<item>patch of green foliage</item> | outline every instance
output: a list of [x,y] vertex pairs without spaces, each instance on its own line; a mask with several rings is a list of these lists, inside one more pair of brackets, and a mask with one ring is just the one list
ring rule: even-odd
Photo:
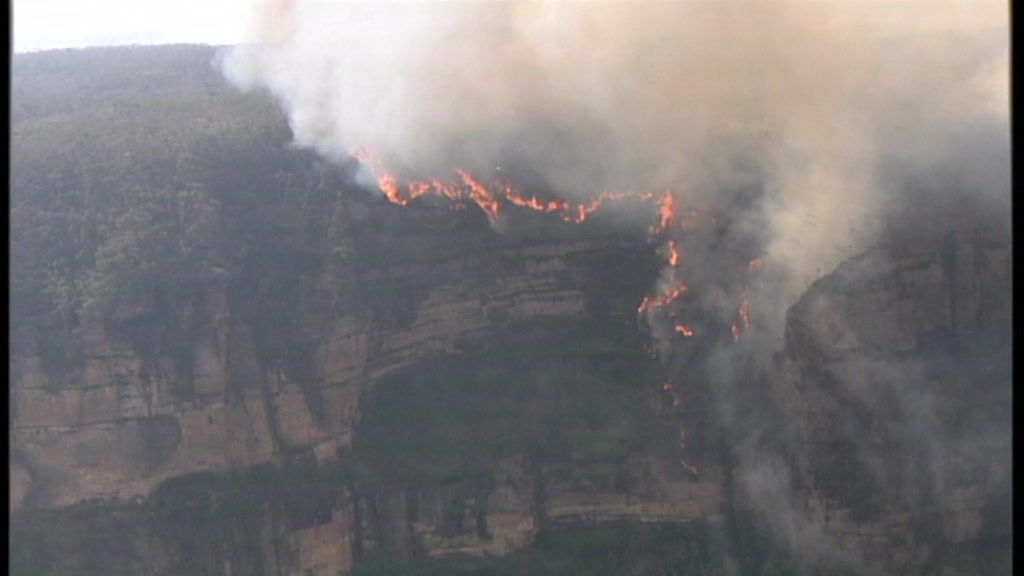
[[11,334],[15,354],[42,354],[54,388],[74,386],[81,352],[75,344],[83,327],[101,322],[110,337],[129,342],[144,359],[171,358],[177,369],[177,389],[187,396],[191,390],[192,342],[210,312],[208,298],[226,283],[231,307],[255,328],[257,344],[268,362],[292,362],[293,342],[305,340],[298,327],[303,307],[309,305],[311,282],[319,276],[333,248],[348,241],[344,213],[337,209],[340,190],[358,197],[343,168],[328,168],[311,153],[289,148],[291,136],[284,116],[266,94],[244,94],[230,87],[213,65],[215,50],[202,46],[73,50],[18,55],[13,59],[11,159]]

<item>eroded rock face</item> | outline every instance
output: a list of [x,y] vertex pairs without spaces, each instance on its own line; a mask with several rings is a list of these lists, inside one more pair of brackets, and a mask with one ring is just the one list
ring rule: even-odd
[[[592,321],[640,332],[634,310],[657,276],[658,259],[629,268],[652,250],[644,241],[577,227],[570,234],[545,220],[543,238],[493,232],[475,209],[456,211],[425,198],[399,209],[355,185],[350,177],[286,146],[293,136],[272,102],[237,95],[208,65],[214,54],[206,47],[102,50],[130,65],[112,76],[96,51],[66,51],[16,61],[12,188],[14,308],[22,320],[12,331],[10,404],[12,550],[23,573],[282,574],[333,576],[375,559],[500,555],[525,546],[545,527],[623,523],[682,524],[732,513],[731,472],[716,461],[721,445],[695,434],[700,449],[686,448],[678,420],[659,438],[614,433],[627,421],[580,411],[558,450],[517,446],[482,466],[444,463],[455,478],[399,477],[361,468],[353,455],[369,421],[394,418],[393,412],[366,410],[382,380],[398,374],[405,385],[432,355],[460,356],[469,346],[500,347],[508,336],[528,345],[537,333],[502,330],[523,320]],[[796,469],[810,514],[837,542],[877,566],[909,566],[923,574],[950,555],[998,558],[1010,551],[1010,249],[1004,245],[952,239],[929,246],[916,226],[893,241],[901,255],[869,254],[846,263],[813,287],[792,310],[778,380],[800,434]],[[662,383],[620,363],[623,346],[605,339],[615,352],[601,368],[612,379],[638,381],[606,395],[618,415]],[[562,402],[560,380],[512,420]],[[171,101],[196,102],[156,122],[174,85],[184,90]],[[687,417],[713,421],[711,403],[696,395]],[[542,439],[561,422],[515,423],[517,433],[536,425]],[[125,88],[132,73],[153,85],[135,94]],[[705,457],[698,474],[690,469],[693,452]],[[645,440],[623,451],[624,438]],[[508,364],[534,364],[527,355]]]
[[[245,488],[230,483],[234,471],[269,465],[282,471],[282,490],[309,497],[287,479],[319,469],[334,470],[351,447],[361,414],[360,400],[382,376],[415,368],[424,357],[458,354],[468,343],[487,341],[508,323],[547,318],[576,321],[589,314],[587,256],[607,249],[627,252],[644,247],[613,240],[531,243],[426,266],[417,265],[344,270],[324,281],[347,296],[303,326],[305,339],[314,343],[303,367],[266,360],[255,329],[242,318],[215,281],[190,309],[204,312],[195,323],[186,367],[174,355],[142,350],[134,339],[94,316],[75,332],[84,360],[76,370],[47,370],[38,354],[21,354],[12,361],[12,507],[34,517],[40,510],[99,505],[96,518],[126,514],[142,529],[132,537],[103,522],[93,536],[122,540],[127,548],[119,569],[133,562],[127,550],[165,549],[165,561],[154,563],[155,574],[190,567],[176,550],[188,546],[189,533],[210,530],[180,526],[162,510],[177,503],[206,502],[211,506]],[[663,504],[654,494],[593,493],[578,504],[569,490],[556,489],[549,504],[539,498],[538,480],[519,457],[501,463],[486,489],[381,486],[368,492],[350,490],[346,480],[320,488],[321,514],[295,515],[283,504],[256,510],[221,529],[254,534],[210,549],[193,560],[235,571],[260,568],[265,573],[335,574],[348,570],[359,558],[505,554],[532,541],[549,510],[554,521],[598,515],[613,520],[636,517],[657,521],[689,519],[702,512],[691,497],[682,507]],[[70,536],[63,565],[78,569],[94,559],[80,557],[70,540],[77,521],[56,516],[52,528]],[[230,479],[200,490],[175,488],[177,480],[212,473]],[[298,453],[314,459],[298,469],[288,462]],[[264,551],[259,557],[246,556],[253,546]]]
[[[626,461],[620,447],[626,434],[608,434],[593,467],[638,479],[627,488],[608,481],[578,480],[554,463],[561,453],[530,465],[521,445],[486,464],[489,483],[401,482],[362,473],[353,454],[368,397],[383,378],[416,372],[429,356],[459,356],[470,346],[499,347],[510,337],[528,349],[532,337],[564,322],[591,323],[557,346],[567,356],[577,341],[612,324],[633,335],[627,345],[607,339],[591,353],[598,357],[607,346],[657,367],[642,349],[634,309],[650,288],[660,263],[646,241],[647,221],[628,232],[597,217],[582,227],[508,209],[506,230],[495,231],[475,208],[424,198],[405,207],[392,206],[355,177],[355,165],[325,162],[292,147],[287,121],[268,98],[236,93],[209,64],[215,55],[208,46],[58,53],[18,59],[12,202],[15,289],[10,376],[11,503],[23,573],[282,574],[335,575],[374,555],[393,558],[504,553],[526,545],[547,522],[688,521],[715,502],[715,475],[693,479],[675,459],[631,447]],[[655,379],[635,377],[631,367],[614,396],[641,397]],[[508,327],[535,320],[541,328],[527,334]],[[132,76],[146,78],[143,88],[124,90]],[[54,74],[64,66],[76,74]]]
[[[223,470],[267,462],[285,450],[310,449],[325,459],[349,446],[364,383],[413,363],[422,356],[453,351],[459,342],[489,334],[499,315],[503,320],[548,316],[574,317],[586,312],[579,276],[565,258],[599,247],[588,243],[568,243],[512,249],[492,256],[518,264],[500,274],[479,274],[480,262],[461,260],[425,270],[412,268],[374,270],[360,279],[370,289],[400,280],[422,292],[409,319],[400,325],[389,325],[387,303],[375,304],[372,300],[322,324],[306,381],[296,381],[282,366],[266,365],[256,348],[251,327],[234,317],[223,298],[208,297],[208,319],[192,343],[189,390],[182,391],[183,375],[168,356],[147,357],[99,325],[84,328],[85,363],[79,378],[57,381],[42,368],[38,355],[12,358],[12,448],[31,480],[23,500],[35,507],[58,507],[93,498],[130,498],[145,495],[164,479],[194,472]],[[405,301],[390,295],[392,309]]]
[[789,314],[783,381],[796,390],[794,408],[800,424],[808,503],[812,516],[845,548],[861,554],[871,566],[935,567],[961,556],[1003,563],[1010,554],[1011,419],[1010,250],[1006,245],[948,241],[929,252],[893,260],[879,251],[851,260],[811,288]]
[[[290,377],[296,371],[260,362],[251,327],[233,317],[224,298],[194,342],[191,388],[183,393],[172,359],[144,358],[130,346],[92,332],[87,340],[95,346],[73,386],[57,387],[34,355],[13,359],[14,420],[11,503],[16,508],[60,507],[97,498],[143,499],[147,529],[127,548],[163,550],[165,572],[182,566],[178,549],[188,531],[152,512],[153,502],[193,501],[194,493],[170,487],[154,500],[153,491],[169,480],[205,472],[228,474],[267,463],[286,476],[336,468],[353,445],[369,383],[416,367],[431,354],[458,354],[467,341],[487,341],[508,321],[549,316],[566,320],[587,316],[589,298],[576,257],[603,246],[578,242],[512,248],[505,254],[507,274],[479,273],[483,262],[455,261],[430,270],[412,267],[368,272],[361,281],[418,285],[410,314],[371,299],[316,324],[319,335],[310,369],[315,389]],[[780,379],[801,429],[801,478],[811,516],[844,548],[854,551],[873,566],[928,566],[944,562],[944,554],[1002,554],[1012,533],[1006,506],[1011,490],[1010,447],[1009,250],[1003,246],[964,242],[911,257],[890,258],[874,252],[850,261],[812,287],[790,313]],[[257,569],[270,574],[334,574],[382,557],[494,556],[523,547],[545,526],[630,522],[679,523],[718,517],[723,513],[722,470],[712,463],[698,477],[686,476],[670,456],[639,452],[623,464],[628,486],[612,489],[570,481],[557,462],[533,463],[523,455],[503,459],[485,486],[391,485],[353,490],[350,481],[333,480],[299,491],[309,510],[276,500],[239,521],[253,534],[208,551],[199,560],[232,570]],[[303,468],[287,463],[296,452],[308,455]]]

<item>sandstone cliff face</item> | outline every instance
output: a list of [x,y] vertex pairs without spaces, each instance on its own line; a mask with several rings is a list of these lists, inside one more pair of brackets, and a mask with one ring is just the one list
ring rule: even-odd
[[[359,277],[371,283],[416,280],[414,315],[347,300],[348,313],[316,324],[323,330],[313,366],[319,384],[313,396],[280,367],[261,365],[246,324],[231,319],[230,306],[210,320],[211,334],[196,339],[194,394],[175,392],[174,363],[165,358],[163,376],[128,346],[106,346],[90,357],[76,386],[55,391],[37,357],[18,358],[13,367],[16,404],[12,501],[24,508],[60,507],[97,498],[134,499],[136,503],[108,504],[75,520],[28,521],[28,531],[61,525],[68,538],[65,560],[81,554],[81,531],[125,541],[125,554],[113,565],[134,573],[210,570],[214,573],[335,574],[388,558],[496,556],[524,547],[544,528],[621,522],[684,523],[720,518],[724,512],[722,468],[711,462],[697,478],[681,470],[678,457],[652,444],[619,464],[620,487],[575,479],[562,456],[538,460],[522,452],[497,461],[485,483],[405,483],[349,467],[347,458],[364,422],[365,399],[391,374],[400,382],[424,368],[421,360],[434,354],[459,357],[469,342],[490,342],[512,320],[551,317],[564,324],[590,314],[593,301],[579,256],[615,246],[588,241],[512,247],[504,254],[506,275],[494,274],[488,261],[458,260],[433,269],[411,267],[370,270]],[[907,258],[873,253],[851,260],[813,286],[790,312],[785,351],[778,378],[799,424],[801,481],[812,520],[878,570],[944,565],[951,555],[999,556],[1009,551],[1010,438],[1009,431],[1009,251],[1005,246],[963,241]],[[195,534],[231,534],[217,545],[189,540]],[[396,308],[409,304],[389,291]],[[215,471],[214,480],[188,480]]]
[[[87,349],[80,375],[71,382],[54,382],[37,355],[12,358],[12,448],[15,455],[15,508],[25,502],[35,507],[66,506],[85,499],[143,497],[164,479],[198,471],[224,470],[266,462],[287,450],[311,449],[323,460],[349,446],[359,398],[365,383],[429,354],[454,350],[456,342],[486,335],[498,310],[506,318],[581,315],[585,312],[583,291],[571,281],[574,273],[565,258],[600,246],[568,243],[509,249],[488,258],[513,260],[519,267],[493,274],[480,273],[480,260],[463,260],[432,268],[416,267],[372,271],[359,279],[372,287],[400,280],[422,292],[407,325],[387,326],[380,316],[392,310],[374,310],[372,303],[322,323],[311,369],[317,387],[311,394],[277,366],[264,367],[254,346],[251,327],[234,317],[222,293],[207,294],[207,317],[195,337],[192,394],[182,394],[173,357],[144,358],[127,342],[105,332],[101,323],[82,330]],[[384,306],[406,305],[401,297]]]
[[[291,366],[262,358],[255,331],[235,310],[221,283],[212,282],[191,306],[203,313],[193,324],[189,367],[173,356],[141,352],[134,337],[95,319],[75,332],[84,349],[82,365],[66,370],[47,370],[38,354],[17,355],[12,361],[12,506],[15,512],[99,505],[96,515],[126,514],[138,528],[120,536],[107,526],[107,537],[133,542],[128,549],[167,548],[165,561],[149,566],[140,559],[133,569],[154,573],[199,566],[182,564],[189,530],[212,534],[210,529],[179,527],[161,511],[180,502],[215,502],[250,489],[215,483],[202,489],[181,488],[177,479],[270,466],[292,476],[343,469],[361,418],[360,401],[385,375],[415,369],[424,357],[457,355],[469,343],[493,340],[503,326],[547,317],[564,323],[586,318],[595,304],[588,257],[610,250],[627,257],[636,247],[623,240],[513,243],[503,250],[431,264],[339,270],[323,282],[345,295],[303,326],[303,337],[315,343],[306,366]],[[498,465],[489,484],[482,486],[403,485],[337,480],[308,492],[284,483],[319,504],[318,514],[297,515],[270,495],[266,510],[256,501],[239,521],[224,520],[217,532],[244,533],[196,557],[227,572],[332,575],[349,570],[356,562],[382,558],[500,555],[528,544],[544,525],[630,521],[687,522],[709,516],[718,505],[718,482],[712,473],[695,480],[663,457],[641,452],[618,467],[639,477],[630,490],[580,486],[561,465],[511,455]],[[305,455],[301,468],[292,463],[296,455]],[[129,559],[116,566],[134,566]]]
[[[97,55],[45,54],[19,74],[12,163],[12,254],[17,327],[12,328],[10,464],[14,564],[27,574],[245,574],[334,576],[362,565],[398,559],[495,556],[524,548],[542,531],[583,525],[732,523],[732,481],[714,434],[714,405],[700,394],[686,395],[684,409],[657,395],[663,379],[635,313],[663,264],[644,240],[615,230],[523,221],[495,233],[480,213],[422,200],[396,208],[286,145],[292,135],[272,103],[234,93],[207,65],[209,48],[180,47],[166,54],[126,51],[125,70],[145,71],[148,81],[134,93]],[[800,431],[795,470],[813,520],[872,565],[929,571],[948,555],[998,557],[1010,551],[1009,381],[1010,251],[1006,245],[962,237],[897,256],[872,253],[848,262],[815,284],[791,311],[776,382]],[[167,86],[177,86],[188,111],[163,100]],[[694,433],[687,451],[680,424]]]
[[803,443],[802,452],[807,501],[813,516],[846,549],[858,552],[874,567],[910,566],[928,571],[959,556],[998,564],[1007,560],[1010,550],[1011,425],[1010,250],[1005,244],[987,244],[979,239],[956,241],[950,236],[942,246],[896,260],[876,251],[850,261],[814,285],[790,311],[782,382],[791,387]]
[[[357,182],[352,166],[330,165],[290,146],[288,124],[270,99],[234,91],[209,64],[215,54],[205,46],[41,54],[18,58],[12,176],[13,311],[10,402],[11,500],[21,570],[28,573],[194,573],[333,574],[378,559],[500,554],[523,547],[548,525],[623,521],[689,522],[717,503],[714,469],[699,478],[688,474],[673,453],[654,449],[653,432],[638,424],[656,419],[658,379],[634,312],[661,264],[645,240],[646,221],[630,233],[597,218],[581,227],[507,210],[508,229],[495,232],[476,208],[423,198],[406,207],[393,206]],[[369,429],[386,439],[399,419],[386,410],[366,410],[384,392],[402,398],[404,383],[431,369],[428,358],[490,357],[511,343],[515,351],[500,356],[505,366],[536,367],[496,381],[507,388],[501,434],[486,435],[493,415],[485,392],[475,393],[471,411],[435,403],[436,422],[393,449],[404,458],[417,455],[419,435],[432,435],[432,453],[410,468],[386,460],[367,465]],[[426,382],[415,401],[430,402],[434,386],[463,382],[446,392],[445,403],[473,393],[485,361]],[[496,453],[474,446],[475,435],[486,436]],[[573,400],[558,378],[577,380]],[[529,447],[517,439],[520,427],[533,435]],[[461,425],[455,441],[444,434]],[[425,468],[435,476],[416,481]],[[575,325],[569,333],[548,328]]]

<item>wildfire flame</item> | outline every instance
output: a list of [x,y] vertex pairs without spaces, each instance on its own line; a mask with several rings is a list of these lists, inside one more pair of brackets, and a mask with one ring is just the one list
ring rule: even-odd
[[743,331],[749,327],[751,322],[749,312],[749,301],[745,291],[738,312],[738,317],[732,326],[732,333],[734,341],[738,341],[742,335]]
[[684,294],[689,288],[684,284],[679,284],[669,293],[658,298],[645,297],[638,309],[638,313],[642,314],[647,312],[653,308],[660,308],[666,306]]
[[682,459],[681,462],[682,465],[695,476],[699,476],[700,472],[699,468],[685,459]]
[[468,172],[460,169],[456,169],[463,182],[469,189],[469,197],[484,211],[492,225],[496,224],[500,219],[502,207],[493,192]]
[[527,198],[515,193],[511,188],[505,188],[505,196],[508,201],[517,206],[523,207],[542,212],[562,212],[567,215],[571,213],[571,205],[568,201],[546,200],[542,200],[534,196]]
[[[408,181],[403,188],[394,174],[384,168],[381,162],[368,149],[360,148],[351,153],[353,157],[370,170],[388,201],[401,206],[407,205],[411,200],[431,194],[457,202],[472,201],[484,212],[493,226],[499,222],[502,214],[502,199],[515,206],[547,213],[560,213],[565,222],[582,223],[607,202],[631,199],[650,201],[655,198],[655,193],[643,191],[604,192],[586,203],[574,204],[566,200],[545,200],[535,196],[525,196],[505,181],[489,185],[467,170],[454,169],[459,178],[458,182],[447,182],[440,179]],[[670,210],[675,205],[667,193]],[[663,213],[660,222],[670,222]],[[666,202],[663,197],[661,204]]]
[[590,214],[598,210],[608,201],[619,201],[629,199],[636,199],[644,201],[652,201],[655,197],[654,193],[643,191],[624,191],[620,192],[604,192],[586,204],[578,205],[575,215],[571,214],[571,210],[566,212],[565,220],[578,223],[585,221]]
[[668,230],[675,220],[675,198],[671,193],[666,191],[661,198],[659,202],[659,219],[654,229],[654,234],[659,235]]
[[[737,319],[732,326],[732,334],[734,341],[739,341],[742,334],[751,324],[750,309],[750,304],[748,292],[748,287],[745,287],[741,297],[741,302],[737,314]],[[760,272],[764,265],[764,260],[759,258],[753,260],[748,264],[747,271],[748,278],[747,279],[748,284],[752,276]]]
[[[647,191],[630,191],[604,192],[585,203],[575,204],[567,200],[547,199],[522,194],[506,181],[498,180],[490,185],[466,170],[456,168],[457,180],[447,181],[437,178],[429,180],[411,180],[402,185],[393,173],[383,168],[382,164],[368,149],[358,149],[351,155],[372,172],[386,198],[394,204],[404,206],[414,199],[429,195],[446,198],[455,203],[454,208],[464,208],[470,203],[477,205],[485,214],[492,226],[499,223],[503,213],[503,203],[544,213],[558,213],[566,222],[581,223],[608,202],[632,199],[644,201],[657,201],[657,220],[650,230],[653,236],[665,235],[674,225],[686,226],[686,220],[701,215],[695,210],[678,212],[675,196],[668,190],[660,195]],[[638,314],[645,314],[668,306],[688,291],[688,285],[676,280],[671,290],[659,296],[646,296],[637,309]],[[751,323],[747,290],[744,290],[737,318],[732,327],[733,339],[737,341]],[[674,269],[680,265],[681,257],[677,239],[669,239],[667,243],[668,265]],[[683,323],[675,322],[674,331],[686,338],[694,336],[696,331]],[[748,278],[761,270],[763,262],[760,258],[749,262],[747,273]],[[651,354],[657,356],[657,346],[652,346]],[[671,382],[667,382],[664,389],[671,390]]]
[[[492,226],[499,222],[503,213],[503,202],[542,213],[557,213],[567,222],[582,223],[609,201],[632,199],[657,202],[658,211],[657,220],[650,230],[652,236],[663,236],[675,225],[686,229],[688,219],[701,216],[695,209],[678,214],[675,197],[669,190],[658,196],[651,192],[637,191],[604,192],[585,203],[574,204],[568,200],[548,199],[520,194],[510,183],[500,180],[489,185],[465,169],[454,169],[459,180],[448,181],[437,179],[408,181],[403,188],[394,174],[384,169],[379,161],[364,148],[353,153],[353,157],[371,170],[387,200],[397,205],[405,206],[414,199],[429,195],[446,198],[453,202],[455,208],[465,208],[471,201],[484,212]],[[672,269],[672,288],[659,296],[646,296],[637,309],[638,314],[646,314],[669,306],[688,291],[688,286],[675,278],[681,259],[678,241],[671,237],[666,243],[668,264]],[[747,287],[744,287],[736,320],[732,326],[732,338],[737,342],[745,330],[751,325],[750,304]],[[685,338],[693,337],[697,333],[689,326],[675,320],[677,313],[673,312],[667,315],[674,324],[673,331]],[[764,267],[763,259],[754,259],[747,265],[747,282]],[[680,403],[671,380],[666,380],[662,385],[662,390],[673,395],[673,407]],[[700,469],[683,457],[679,462],[694,476],[700,475]],[[680,448],[685,451],[687,447],[687,434],[684,429],[680,435]],[[649,350],[654,357],[658,356],[658,335]]]
[[680,323],[675,325],[675,331],[685,337],[691,337],[696,333],[692,329],[683,324]]
[[669,247],[669,266],[675,267],[679,265],[680,256],[677,248],[677,244],[675,240],[671,240],[668,245]]

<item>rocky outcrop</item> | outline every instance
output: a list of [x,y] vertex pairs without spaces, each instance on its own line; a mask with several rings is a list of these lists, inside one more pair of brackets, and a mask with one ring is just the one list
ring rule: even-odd
[[944,244],[913,256],[895,259],[878,250],[845,263],[831,275],[816,283],[790,311],[782,382],[791,388],[801,433],[806,498],[811,514],[845,549],[855,551],[873,567],[925,569],[978,557],[995,566],[1008,561],[1010,550],[1011,418],[1010,249],[1004,244],[987,244],[978,240],[956,242],[951,236]]
[[[642,238],[648,222],[610,226],[600,213],[581,227],[507,207],[505,232],[494,232],[476,209],[425,196],[401,208],[362,188],[354,165],[331,165],[293,148],[287,122],[267,95],[239,94],[208,65],[215,52],[195,46],[88,50],[19,55],[14,61],[12,128],[12,306],[9,414],[12,572],[23,574],[244,574],[333,576],[377,561],[494,556],[525,548],[538,534],[563,529],[708,524],[756,558],[776,555],[738,528],[744,502],[720,408],[701,371],[718,335],[701,339],[675,388],[656,397],[664,378],[634,313],[663,263]],[[798,434],[779,443],[811,521],[878,571],[936,573],[967,557],[999,572],[1012,547],[1010,441],[1010,241],[988,242],[1006,222],[982,234],[967,211],[954,234],[934,239],[942,219],[899,218],[915,225],[892,229],[887,248],[846,262],[812,286],[791,311],[775,375],[760,374],[728,401],[753,402],[759,419]],[[755,448],[770,447],[775,433],[757,428]]]
[[[234,316],[222,294],[206,295],[208,318],[191,342],[192,365],[181,371],[172,357],[141,355],[132,343],[106,331],[100,322],[82,329],[80,338],[85,342],[84,364],[76,378],[57,381],[37,354],[12,358],[12,450],[16,456],[16,505],[24,502],[36,507],[66,506],[86,499],[143,497],[165,479],[194,472],[224,470],[268,462],[283,452],[311,448],[320,459],[330,459],[349,445],[364,384],[431,354],[454,351],[459,342],[484,336],[502,320],[546,316],[578,317],[586,311],[578,271],[573,269],[566,257],[601,247],[583,242],[513,248],[488,257],[515,263],[500,273],[482,275],[480,260],[459,260],[439,266],[372,270],[347,286],[387,297],[379,305],[369,296],[352,304],[354,310],[323,323],[307,378],[315,382],[297,381],[279,366],[266,366],[257,351],[251,327]],[[405,304],[406,298],[382,291],[397,284],[417,287],[415,310],[405,324],[389,326],[386,314]],[[186,373],[192,377],[187,390],[182,389]]]
[[[369,291],[345,301],[349,312],[323,321],[312,364],[315,394],[281,367],[260,362],[252,330],[224,304],[194,341],[192,388],[183,393],[172,359],[155,360],[93,333],[94,347],[73,386],[56,386],[36,356],[19,357],[12,365],[15,407],[11,498],[30,530],[39,509],[110,498],[102,518],[127,514],[139,525],[125,550],[163,550],[164,560],[145,568],[155,573],[191,569],[177,550],[189,548],[190,525],[165,511],[193,501],[200,511],[237,500],[244,514],[219,516],[217,531],[238,535],[192,558],[198,565],[269,574],[334,574],[383,559],[499,556],[523,547],[545,528],[632,523],[682,524],[723,518],[723,469],[711,462],[696,477],[654,444],[619,464],[616,488],[575,479],[558,458],[534,462],[526,453],[503,458],[482,482],[402,484],[387,479],[354,481],[348,455],[360,425],[365,397],[387,375],[415,373],[425,357],[463,354],[468,343],[486,342],[512,321],[549,316],[566,321],[587,316],[591,299],[580,257],[613,244],[574,242],[514,247],[501,254],[503,274],[495,274],[484,260],[456,260],[431,268],[383,268],[358,275]],[[997,556],[1009,550],[1010,439],[1009,250],[1003,245],[963,242],[908,257],[875,252],[853,259],[814,285],[790,311],[785,349],[777,379],[800,430],[799,479],[811,517],[840,545],[878,568],[947,566],[950,557]],[[196,488],[178,481],[213,472],[218,479]],[[120,538],[117,526],[101,523],[96,537]],[[76,520],[57,520],[71,535]],[[244,470],[272,470],[268,479]],[[69,565],[83,567],[71,550]],[[396,294],[395,285],[418,288]]]
[[[75,331],[82,364],[55,371],[36,353],[22,353],[12,358],[12,508],[30,528],[44,509],[65,510],[98,506],[96,514],[128,514],[146,529],[132,535],[107,531],[108,538],[132,541],[131,549],[172,546],[187,539],[188,529],[167,531],[161,502],[191,502],[197,494],[177,488],[178,480],[214,473],[231,479],[235,472],[273,466],[284,478],[342,467],[361,417],[360,400],[386,375],[414,368],[423,358],[458,354],[470,343],[486,342],[508,324],[547,317],[569,320],[585,318],[592,300],[587,257],[610,250],[627,253],[635,247],[620,240],[510,243],[506,249],[431,264],[338,270],[323,282],[346,294],[335,306],[321,309],[322,317],[305,322],[303,337],[314,343],[303,367],[266,361],[255,329],[231,302],[221,283],[212,282],[189,308],[204,315],[194,326],[186,355],[140,349],[137,333],[126,332],[94,315]],[[506,460],[493,474],[493,484],[485,488],[382,485],[369,491],[352,489],[348,480],[324,488],[322,513],[296,519],[285,507],[255,512],[221,529],[255,534],[208,551],[205,562],[236,573],[258,567],[265,574],[335,574],[351,569],[353,562],[381,557],[500,555],[528,544],[545,522],[637,519],[647,521],[686,521],[701,516],[708,503],[677,478],[664,486],[687,495],[679,504],[667,503],[650,491],[640,494],[592,492],[581,499],[569,486],[546,491],[520,457]],[[201,493],[201,502],[233,498],[234,484],[214,484]],[[186,569],[174,551],[153,571]],[[313,459],[302,468],[290,463],[297,453]],[[66,559],[73,570],[83,568],[70,552]],[[245,556],[253,546],[264,551],[258,559]],[[303,491],[283,481],[282,490]],[[129,318],[140,311],[125,309],[121,314]],[[56,512],[70,535],[74,529]]]

